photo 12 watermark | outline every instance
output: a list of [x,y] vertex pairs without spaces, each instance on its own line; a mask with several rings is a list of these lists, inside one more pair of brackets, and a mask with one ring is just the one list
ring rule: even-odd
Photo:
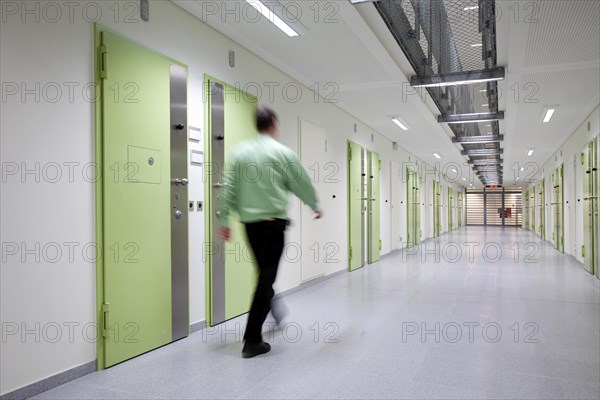
[[539,327],[537,323],[533,322],[515,322],[508,325],[503,325],[497,322],[473,322],[469,321],[427,322],[403,321],[401,325],[401,333],[402,343],[475,343],[479,342],[484,343],[497,343],[501,341],[504,334],[508,334],[513,343],[519,343],[536,344],[540,342],[536,335],[539,333]]
[[[276,335],[280,335],[283,340],[287,343],[298,343],[303,340],[307,340],[314,343],[335,344],[339,343],[337,336],[340,330],[339,324],[335,322],[318,322],[303,323],[291,321],[287,321],[280,324],[268,321],[264,323],[262,333],[266,341],[273,342]],[[217,342],[222,343],[242,343],[246,325],[237,321],[227,321],[223,323],[212,327],[207,327],[202,330],[202,342],[205,343]]]

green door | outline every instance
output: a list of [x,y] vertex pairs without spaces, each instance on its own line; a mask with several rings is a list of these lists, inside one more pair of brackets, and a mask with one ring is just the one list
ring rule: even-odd
[[458,205],[457,209],[458,213],[458,226],[461,227],[462,227],[463,223],[462,218],[463,220],[463,194],[464,193],[460,192],[458,194]]
[[593,176],[592,171],[594,146],[594,142],[590,142],[585,146],[582,154],[583,174],[583,216],[584,238],[584,242],[582,250],[584,261],[584,268],[589,272],[593,274],[594,272],[594,230],[593,201],[592,197],[593,189]]
[[531,229],[535,234],[536,226],[537,226],[536,221],[536,194],[536,187],[534,186],[531,191],[530,194],[530,202],[529,202],[531,206],[530,208],[531,216]]
[[414,200],[414,185],[413,180],[414,174],[408,166],[406,172],[406,176],[407,188],[406,192],[407,198],[407,247],[413,247],[415,244],[415,236],[414,232],[415,220],[414,207],[415,209]]
[[564,213],[563,202],[564,198],[563,183],[563,165],[559,166],[553,174],[553,186],[554,226],[554,231],[553,236],[555,248],[561,252],[564,252]]
[[348,141],[348,204],[349,236],[348,241],[349,255],[349,270],[352,271],[361,267],[363,258],[362,250],[363,232],[363,197],[364,181],[362,171],[362,147],[354,142]]
[[407,167],[407,244],[409,248],[421,243],[420,213],[421,209],[420,186],[421,182],[417,172],[412,170],[411,167]]
[[99,363],[100,367],[110,366],[170,342],[172,338],[171,298],[171,227],[170,192],[170,60],[107,32],[101,32],[99,54],[102,106],[101,135],[102,191],[103,216],[100,222],[104,241],[101,258],[103,262],[103,303],[99,316],[102,326],[104,362]]
[[585,146],[582,156],[584,175],[584,202],[583,206],[584,228],[584,245],[583,249],[584,261],[584,267],[590,273],[598,275],[600,259],[599,248],[599,238],[598,225],[599,221],[598,208],[598,175],[599,151],[598,147],[599,139],[598,137]]
[[524,223],[525,227],[525,229],[529,230],[529,196],[528,191],[524,193],[524,211],[523,215],[525,219]]
[[540,183],[538,197],[539,221],[539,233],[542,240],[545,240],[545,179],[542,179]]
[[441,186],[439,182],[433,180],[433,221],[434,237],[439,237],[441,233]]
[[453,216],[454,212],[454,193],[453,189],[449,188],[448,189],[448,231],[450,231],[454,229],[454,220]]
[[[234,211],[230,217],[231,239],[225,243],[214,234],[219,229],[218,218],[218,191],[228,171],[234,171],[234,167],[229,164],[232,149],[242,141],[256,137],[256,117],[257,99],[251,95],[210,76],[205,76],[205,89],[207,94],[206,111],[206,143],[209,156],[207,165],[213,165],[212,170],[207,170],[206,188],[207,198],[212,200],[206,205],[206,235],[213,246],[205,248],[205,254],[208,261],[207,292],[208,324],[212,326],[246,313],[249,309],[257,276],[257,272],[251,248],[247,241],[244,226],[239,222],[239,218]],[[222,164],[226,166],[224,171]]]
[[372,264],[380,259],[381,242],[380,237],[380,178],[381,162],[378,153],[367,151],[367,169],[368,215],[368,263]]
[[423,232],[421,232],[421,205],[424,205],[422,196],[421,191],[421,185],[423,184],[423,180],[419,174],[415,172],[415,188],[416,186],[415,195],[415,219],[416,223],[415,228],[415,232],[416,244],[421,244],[421,239],[423,235]]
[[595,141],[592,174],[594,176],[593,183],[593,196],[594,211],[593,215],[595,228],[594,233],[594,242],[595,246],[594,257],[595,274],[600,280],[600,170],[600,136],[596,136]]

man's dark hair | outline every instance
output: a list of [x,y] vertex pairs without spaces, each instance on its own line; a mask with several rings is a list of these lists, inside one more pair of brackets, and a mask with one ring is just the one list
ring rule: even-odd
[[266,106],[261,106],[257,108],[256,119],[256,124],[258,132],[265,132],[275,124],[278,119],[277,115],[270,107]]

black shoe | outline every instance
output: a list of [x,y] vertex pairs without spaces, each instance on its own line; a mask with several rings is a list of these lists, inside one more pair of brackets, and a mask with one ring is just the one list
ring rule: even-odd
[[252,343],[246,342],[244,345],[242,352],[242,358],[251,358],[269,352],[271,349],[271,345],[265,342],[256,343]]

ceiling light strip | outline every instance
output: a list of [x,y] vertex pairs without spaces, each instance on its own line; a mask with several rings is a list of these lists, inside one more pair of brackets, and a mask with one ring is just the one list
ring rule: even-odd
[[437,118],[438,123],[448,123],[448,124],[485,122],[489,121],[502,120],[504,119],[504,111],[499,111],[497,112],[475,113],[463,114],[459,114],[439,115]]
[[487,135],[485,136],[467,136],[453,137],[452,140],[453,143],[468,144],[493,143],[496,142],[500,142],[504,140],[504,135]]
[[412,87],[432,87],[449,86],[487,82],[503,80],[505,77],[505,71],[504,67],[496,67],[498,68],[483,70],[465,71],[442,74],[419,76],[411,76],[410,83]]

